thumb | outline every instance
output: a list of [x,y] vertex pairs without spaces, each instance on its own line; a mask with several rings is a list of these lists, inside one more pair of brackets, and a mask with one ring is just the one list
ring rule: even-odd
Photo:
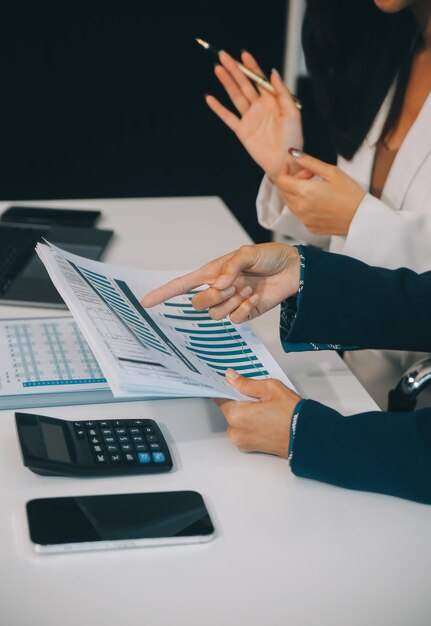
[[288,151],[290,155],[296,159],[298,163],[303,169],[307,169],[313,174],[318,176],[325,180],[329,179],[334,170],[334,166],[333,166],[311,156],[306,154],[299,150],[295,148],[290,148]]
[[266,393],[266,386],[267,380],[255,380],[240,375],[233,369],[230,368],[226,370],[225,376],[228,383],[235,389],[241,393],[248,396],[261,399]]

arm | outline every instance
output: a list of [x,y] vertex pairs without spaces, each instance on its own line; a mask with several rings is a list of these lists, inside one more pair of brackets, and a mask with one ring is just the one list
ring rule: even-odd
[[371,412],[345,417],[318,402],[307,400],[302,402],[296,426],[292,450],[291,468],[294,474],[348,488],[383,493],[431,504],[431,409],[425,409],[411,413],[393,413]]
[[228,423],[227,436],[241,451],[260,451],[288,458],[292,472],[297,475],[347,488],[382,493],[431,504],[431,408],[413,413],[391,413],[371,412],[345,417],[332,409],[312,400],[304,400],[277,380],[253,380],[241,376],[229,369],[226,374],[227,381],[237,390],[247,395],[257,398],[259,402],[239,402],[228,400],[217,401]]
[[[281,339],[285,350],[295,350],[295,344],[308,344],[308,349],[314,349],[314,344],[332,344],[365,348],[431,351],[431,271],[420,275],[406,269],[390,270],[372,267],[343,255],[318,251],[308,248],[301,248],[303,259],[303,285],[295,318],[290,328],[281,328]],[[289,297],[282,305],[282,318],[286,310],[291,310],[294,303]]]
[[397,211],[390,208],[383,202],[367,193],[360,204],[352,221],[342,253],[359,259],[364,257],[364,242],[367,242],[366,258],[368,263],[390,268],[407,267],[412,268],[418,272],[424,272],[431,269],[430,243],[431,239],[431,214],[415,211]]

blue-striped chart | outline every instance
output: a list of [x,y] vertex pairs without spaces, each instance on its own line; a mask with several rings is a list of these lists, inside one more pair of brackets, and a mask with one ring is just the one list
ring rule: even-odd
[[96,360],[75,321],[67,318],[47,318],[3,322],[1,326],[1,341],[4,352],[3,361],[5,383],[18,384],[25,388],[46,387],[73,387],[91,385],[99,382],[106,388],[106,380]]
[[[173,356],[180,360],[191,372],[198,373],[198,371],[191,361],[182,352],[178,347],[160,328],[140,304],[128,286],[125,281],[112,279],[83,267],[78,267],[72,263],[74,268],[117,316],[130,330],[142,345],[150,348],[161,354],[169,357]],[[154,366],[163,368],[163,364],[153,361],[141,361],[140,364]],[[133,359],[135,365],[139,365],[139,360]]]
[[[82,266],[78,267],[72,263],[75,269],[118,317],[122,320],[144,346],[149,347],[163,355],[175,357],[192,372],[198,373],[195,363],[204,363],[215,374],[223,376],[230,366],[246,377],[265,378],[269,376],[268,372],[240,333],[230,321],[226,319],[219,322],[212,320],[207,311],[199,312],[194,309],[192,303],[193,291],[161,305],[161,317],[169,325],[171,332],[165,332],[143,308],[125,281],[110,278]],[[188,352],[193,358],[187,357]]]
[[244,376],[254,378],[264,378],[269,376],[268,372],[245,340],[243,336],[229,320],[214,321],[206,311],[196,311],[192,304],[192,297],[198,291],[192,291],[184,296],[176,298],[163,304],[163,316],[176,332],[182,336],[187,349],[222,377],[228,368],[233,368]]

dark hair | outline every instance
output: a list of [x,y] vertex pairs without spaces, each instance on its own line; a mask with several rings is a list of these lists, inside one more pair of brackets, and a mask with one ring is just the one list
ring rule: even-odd
[[402,108],[414,52],[419,41],[419,28],[410,10],[406,9],[394,14],[386,14],[379,10],[372,0],[308,0],[302,30],[303,46],[307,67],[311,77],[317,105],[328,124],[334,146],[338,153],[348,159],[352,158],[365,138],[392,83],[397,79],[394,98],[384,129],[385,134],[396,124]]

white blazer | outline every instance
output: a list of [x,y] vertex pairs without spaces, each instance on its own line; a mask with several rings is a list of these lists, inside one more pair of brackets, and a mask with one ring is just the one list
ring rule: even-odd
[[[400,147],[383,188],[381,199],[377,199],[369,193],[376,146],[391,105],[394,89],[390,89],[365,140],[351,161],[338,156],[337,165],[363,187],[366,194],[353,219],[347,236],[320,237],[312,234],[289,210],[275,186],[265,177],[262,182],[257,199],[257,211],[260,225],[300,242],[354,257],[371,265],[389,268],[407,267],[417,272],[431,271],[431,92],[428,96],[420,112]],[[386,406],[387,391],[404,369],[423,356],[423,353],[413,353],[363,351],[346,355],[346,360],[358,377],[382,408]]]

